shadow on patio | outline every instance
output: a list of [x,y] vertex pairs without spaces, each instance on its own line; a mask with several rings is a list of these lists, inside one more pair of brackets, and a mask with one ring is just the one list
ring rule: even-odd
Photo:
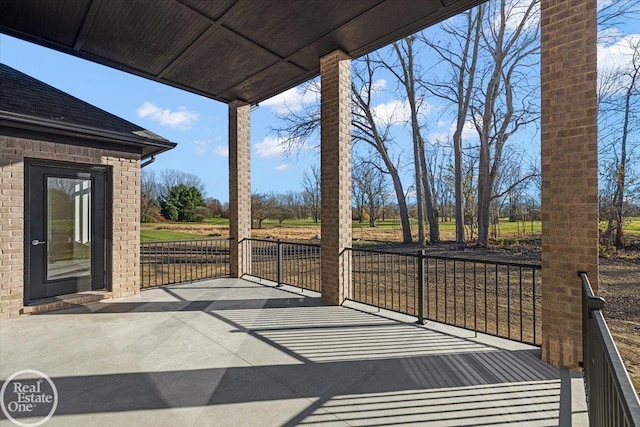
[[197,425],[235,426],[352,425],[380,426],[403,425],[587,425],[581,377],[540,362],[537,348],[484,336],[475,339],[467,330],[457,337],[452,330],[432,323],[423,327],[409,323],[412,318],[391,314],[369,314],[355,307],[323,306],[316,295],[306,296],[238,279],[220,279],[145,290],[137,297],[102,302],[3,322],[0,331],[2,380],[21,369],[37,369],[49,375],[59,391],[59,405],[48,425]]

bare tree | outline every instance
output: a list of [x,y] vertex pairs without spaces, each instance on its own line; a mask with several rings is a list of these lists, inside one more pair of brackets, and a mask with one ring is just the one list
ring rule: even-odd
[[452,219],[454,214],[453,210],[454,200],[454,183],[452,155],[449,145],[440,144],[438,141],[433,141],[425,151],[425,157],[428,166],[427,170],[427,174],[433,193],[434,206],[437,214],[442,221],[446,221]]
[[412,239],[410,221],[405,192],[399,173],[398,160],[393,159],[390,147],[393,142],[390,132],[390,127],[396,123],[391,121],[385,122],[375,116],[374,111],[373,98],[377,89],[374,77],[377,67],[368,54],[362,60],[355,63],[352,69],[353,88],[353,140],[366,143],[378,153],[386,172],[391,179],[396,197],[402,230],[403,243],[411,243]]
[[610,181],[608,187],[612,189],[609,206],[606,213],[607,225],[604,236],[608,243],[620,248],[624,246],[623,226],[626,189],[629,178],[629,165],[633,161],[635,145],[629,143],[629,135],[638,128],[637,122],[638,108],[633,101],[640,93],[640,40],[629,41],[630,56],[628,65],[616,70],[612,70],[601,77],[599,99],[600,121],[606,131],[602,132],[600,136],[600,143],[603,150],[605,180]]
[[319,221],[320,216],[321,196],[321,182],[320,171],[317,165],[314,164],[304,172],[302,184],[303,192],[303,198],[310,211],[315,223]]
[[173,169],[165,169],[160,172],[158,180],[158,197],[162,198],[166,196],[171,188],[179,185],[183,185],[187,187],[194,187],[203,195],[205,195],[205,188],[204,184],[199,177],[193,174]]
[[141,172],[141,219],[143,222],[150,221],[156,221],[160,216],[160,212],[158,200],[159,198],[159,186],[156,175],[154,170],[143,169]]
[[612,35],[608,30],[616,27],[622,23],[626,22],[630,19],[638,20],[640,17],[640,3],[636,0],[613,0],[609,1],[599,1],[599,8],[597,16],[598,24],[600,30],[598,35],[601,42]]
[[443,78],[436,77],[425,84],[425,89],[435,96],[446,101],[455,108],[455,129],[453,134],[454,164],[454,188],[456,231],[456,243],[462,246],[465,242],[463,195],[463,131],[468,119],[472,96],[474,91],[480,41],[480,30],[485,6],[481,5],[466,12],[459,19],[464,19],[464,25],[460,26],[450,21],[445,22],[441,28],[447,36],[445,43],[420,35],[420,40],[432,49],[440,60],[449,69],[448,74]]
[[[379,155],[385,171],[391,179],[396,196],[402,228],[403,242],[410,243],[412,238],[405,193],[398,169],[398,160],[393,157],[390,147],[393,142],[389,130],[394,123],[386,123],[375,117],[373,101],[373,97],[378,89],[374,77],[377,69],[368,55],[352,63],[352,109],[352,138],[355,143],[362,142],[375,149]],[[283,114],[277,114],[278,124],[270,129],[280,138],[289,151],[298,149],[306,144],[317,145],[320,122],[320,105],[316,102],[304,106],[300,109],[294,110],[290,108]],[[315,80],[303,85],[302,92],[319,93],[319,82]]]
[[487,4],[486,22],[481,29],[481,48],[489,57],[482,75],[482,87],[472,105],[474,124],[480,139],[478,183],[478,245],[486,246],[488,242],[490,216],[494,185],[500,173],[503,149],[508,140],[519,128],[532,122],[537,118],[538,109],[531,100],[534,91],[528,83],[530,77],[534,74],[533,66],[538,63],[537,53],[539,49],[539,27],[535,21],[540,0],[529,0],[525,3],[500,0]]
[[419,91],[419,80],[422,76],[416,61],[416,53],[414,49],[415,36],[410,36],[392,44],[395,57],[392,61],[381,61],[396,78],[405,93],[409,107],[411,131],[413,146],[414,160],[415,184],[417,202],[419,231],[418,236],[419,244],[423,245],[425,241],[424,221],[426,212],[426,218],[429,224],[429,239],[431,243],[439,242],[439,224],[433,198],[433,192],[428,177],[429,173],[425,158],[425,145],[421,130],[422,126],[420,122],[421,109],[424,105],[424,97]]
[[251,211],[253,227],[259,229],[261,229],[263,225],[263,221],[268,218],[273,218],[277,217],[276,210],[277,203],[275,194],[266,194],[254,193],[251,197]]
[[[368,159],[358,158],[354,160],[353,175],[354,196],[356,196],[356,206],[361,211],[366,211],[369,218],[369,227],[376,227],[376,221],[381,214],[383,207],[383,199],[385,192],[385,175],[379,166]],[[361,223],[364,215],[360,214],[359,217]]]
[[218,217],[224,217],[225,215],[223,204],[217,199],[213,198],[207,198],[206,201],[206,208],[207,206],[209,216],[213,218]]
[[291,219],[295,218],[296,214],[296,193],[292,191],[283,194],[279,194],[275,195],[274,217],[278,220],[278,225],[282,227],[284,220]]
[[475,238],[477,231],[477,220],[476,216],[477,212],[477,177],[476,173],[478,160],[477,156],[469,154],[465,154],[463,157],[463,179],[462,183],[464,203],[463,204],[465,210],[464,215],[465,223],[465,227],[467,234],[467,240],[472,240]]

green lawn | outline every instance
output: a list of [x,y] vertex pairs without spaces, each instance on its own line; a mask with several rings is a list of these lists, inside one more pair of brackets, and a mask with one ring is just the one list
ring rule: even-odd
[[628,232],[631,232],[640,234],[640,217],[631,217],[624,221],[623,229]]
[[190,233],[186,232],[179,231],[150,229],[151,230],[141,230],[141,242],[155,242],[164,241],[187,240],[202,239],[206,237],[201,234]]
[[207,224],[211,225],[224,226],[228,226],[229,224],[229,219],[227,218],[207,218],[209,219],[205,219],[204,223]]
[[[627,233],[640,234],[640,217],[629,217],[624,219],[623,230]],[[601,221],[599,226],[600,230],[605,230],[607,226],[607,221]]]
[[[176,231],[164,229],[143,229],[141,232],[141,241],[145,242],[179,240],[188,240],[206,238],[203,234],[193,233],[186,231]],[[504,235],[515,234],[519,232],[520,234],[537,233],[541,231],[541,221],[533,221],[533,229],[530,221],[523,224],[522,222],[509,222],[507,218],[501,218],[499,225],[499,234]],[[314,227],[319,227],[321,223],[315,223],[310,219],[303,220],[285,220],[282,227],[287,228]],[[640,216],[626,219],[624,228],[626,233],[640,234]],[[390,219],[392,220],[377,221],[376,228],[380,230],[400,230],[401,228],[399,219]],[[205,220],[205,225],[211,225],[228,227],[229,221],[225,218],[214,218]],[[455,232],[455,221],[439,223],[441,232]],[[278,220],[267,219],[263,221],[263,228],[267,229],[278,227]],[[370,228],[368,222],[359,223],[358,221],[353,221],[353,230]],[[413,219],[411,222],[413,232],[417,229],[417,222]],[[603,229],[607,225],[601,221],[600,228]]]

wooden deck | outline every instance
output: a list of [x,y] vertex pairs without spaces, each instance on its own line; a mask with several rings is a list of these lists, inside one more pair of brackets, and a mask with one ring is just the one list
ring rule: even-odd
[[[35,369],[46,373],[54,381],[60,396],[57,411],[47,425],[92,425],[333,426],[398,426],[529,425],[534,426],[587,425],[582,381],[579,375],[541,363],[537,348],[434,324],[416,326],[412,318],[390,313],[369,313],[373,308],[351,304],[347,307],[323,306],[315,294],[294,292],[236,279],[219,279],[145,290],[137,297],[106,301],[0,323],[0,374],[3,380],[20,369]],[[5,418],[0,424],[10,425]]]

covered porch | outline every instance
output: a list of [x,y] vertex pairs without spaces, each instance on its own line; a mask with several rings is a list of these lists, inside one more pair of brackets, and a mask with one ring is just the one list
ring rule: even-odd
[[[230,273],[237,278],[252,272],[243,268],[251,262],[242,256],[248,252],[242,243],[251,238],[251,208],[250,113],[253,106],[319,74],[321,82],[321,105],[322,245],[321,276],[323,301],[340,306],[348,297],[353,279],[346,254],[351,247],[351,60],[483,2],[479,0],[413,1],[400,2],[371,0],[344,2],[255,2],[248,0],[212,2],[165,0],[149,8],[146,1],[116,3],[84,0],[70,3],[27,1],[10,3],[0,19],[1,32],[227,103],[229,116],[229,198],[230,232]],[[598,283],[598,204],[596,66],[597,5],[595,0],[564,0],[540,4],[541,48],[541,144],[543,244],[542,253],[542,360],[558,366],[578,367],[582,354],[581,284],[576,272],[587,272],[596,291]],[[26,249],[16,244],[0,252],[0,266],[12,269],[14,286],[19,292]],[[12,295],[4,295],[0,315],[8,318],[18,315],[24,303]],[[130,281],[136,293],[141,281],[135,272],[120,279]],[[26,243],[31,241],[16,227],[16,235]],[[131,213],[138,208],[132,199]],[[135,253],[131,266],[139,262]]]
[[214,425],[218,426],[257,425],[362,425],[373,426],[408,425],[588,425],[582,375],[541,362],[538,348],[431,322],[424,326],[415,325],[415,318],[349,302],[342,306],[324,305],[316,293],[233,278],[223,278],[142,290],[138,296],[89,304],[29,317],[4,321],[0,333],[1,378],[27,366],[48,373],[60,395],[58,409],[47,425]]

